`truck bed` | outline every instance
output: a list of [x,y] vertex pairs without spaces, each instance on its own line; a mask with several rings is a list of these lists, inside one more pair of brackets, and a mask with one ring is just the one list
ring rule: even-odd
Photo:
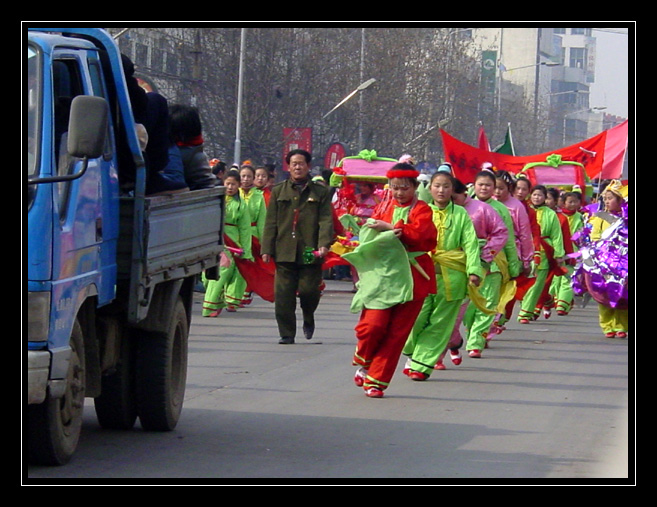
[[[129,312],[131,321],[138,321],[146,315],[149,300],[152,295],[151,288],[164,281],[174,280],[198,274],[204,270],[218,265],[223,245],[224,186],[207,189],[143,198],[143,217],[140,223],[135,217],[140,208],[134,197],[122,197],[120,204],[120,236],[118,246],[117,264],[119,285],[130,284],[127,288],[130,292]],[[136,228],[141,228],[141,234]]]

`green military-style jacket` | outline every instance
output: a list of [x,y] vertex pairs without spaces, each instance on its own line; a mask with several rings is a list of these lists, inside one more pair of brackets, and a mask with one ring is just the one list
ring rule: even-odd
[[276,262],[292,262],[303,263],[303,248],[310,247],[315,250],[322,246],[329,248],[334,239],[331,199],[329,189],[321,184],[309,181],[300,193],[290,179],[275,185],[272,189],[263,232],[261,253],[271,255]]

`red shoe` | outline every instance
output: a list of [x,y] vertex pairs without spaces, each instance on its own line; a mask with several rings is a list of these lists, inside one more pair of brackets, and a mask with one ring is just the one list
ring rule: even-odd
[[375,387],[371,387],[365,391],[365,393],[367,397],[376,398],[381,398],[385,395],[381,389]]
[[356,372],[354,376],[354,382],[356,386],[361,387],[363,386],[367,372],[363,368],[359,368]]
[[410,375],[409,376],[412,380],[417,381],[424,381],[428,379],[429,375],[426,374],[418,371],[411,371]]
[[435,370],[445,370],[446,368],[442,361],[439,361],[434,367]]
[[462,357],[459,350],[457,348],[455,351],[450,349],[449,354],[450,352],[450,358],[453,364],[456,365],[460,365],[462,361]]
[[474,358],[481,358],[481,350],[477,349],[473,349],[468,352],[469,357]]
[[524,319],[520,319],[519,322],[521,324],[528,324],[530,320],[522,318]]
[[621,339],[627,338],[627,333],[623,331],[619,332],[617,332],[615,336],[617,337],[615,338],[623,338]]
[[608,338],[614,338],[616,337],[616,333],[614,332],[609,332],[605,334],[605,337]]
[[501,335],[506,329],[506,327],[502,325],[496,324],[495,324],[491,327],[490,334],[493,335]]

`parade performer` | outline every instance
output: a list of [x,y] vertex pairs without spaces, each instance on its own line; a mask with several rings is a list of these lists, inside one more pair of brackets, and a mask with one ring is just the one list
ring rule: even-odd
[[[260,258],[260,242],[262,238],[266,216],[266,206],[264,196],[262,192],[255,184],[256,171],[250,163],[244,163],[240,169],[240,197],[247,206],[251,218],[252,238],[252,253],[254,257]],[[245,288],[244,292],[236,303],[238,307],[242,307],[251,304],[253,297],[253,289],[246,281],[244,284]],[[231,306],[228,310],[232,310]]]
[[352,304],[351,312],[360,312],[360,319],[355,328],[357,345],[352,364],[359,367],[354,378],[356,385],[364,388],[367,397],[381,398],[388,387],[396,369],[404,345],[420,311],[425,297],[436,292],[436,282],[433,262],[427,253],[436,248],[436,230],[429,205],[416,197],[418,171],[411,164],[397,163],[386,173],[392,198],[376,210],[360,231],[360,243],[354,251],[342,256],[358,270],[360,277]]
[[251,219],[252,235],[261,242],[266,216],[266,206],[263,194],[254,183],[256,174],[254,169],[251,165],[243,164],[240,170],[240,196],[247,205]]
[[255,172],[255,176],[254,183],[255,187],[262,193],[265,203],[265,207],[268,206],[271,194],[271,189],[274,178],[266,167],[258,167]]
[[375,194],[376,186],[374,183],[368,182],[357,182],[356,187],[357,191],[354,206],[349,210],[349,214],[356,216],[360,225],[372,216],[374,210],[381,201],[380,197]]
[[[466,186],[457,179],[454,194],[454,203],[464,207],[473,223],[480,247],[480,261],[485,275],[488,279],[488,287],[485,282],[479,286],[480,293],[486,298],[489,292],[497,294],[492,286],[497,286],[501,281],[500,269],[495,262],[496,257],[502,259],[497,255],[503,251],[509,240],[509,232],[502,218],[489,203],[472,198],[467,192]],[[451,361],[458,366],[462,360],[460,349],[464,342],[460,331],[460,327],[470,306],[469,298],[461,306],[460,312],[454,325],[448,345]],[[485,345],[486,335],[482,334],[482,338],[477,344],[480,348],[472,347],[472,357],[480,357],[481,350]],[[436,369],[443,369],[442,354],[436,365]],[[469,318],[471,327],[475,319],[471,312]],[[475,336],[477,332],[470,329],[467,336]],[[481,318],[487,317],[490,312],[482,312]],[[481,324],[481,333],[487,332]]]
[[574,270],[575,260],[572,256],[576,249],[571,235],[583,226],[581,215],[577,213],[580,203],[581,195],[574,192],[568,192],[570,205],[574,208],[569,212],[565,206],[566,196],[564,192],[560,192],[557,188],[549,188],[547,205],[556,212],[561,226],[564,248],[563,276],[556,276],[554,271],[549,275],[539,303],[543,310],[544,318],[550,318],[552,308],[557,309],[557,314],[563,316],[568,314],[571,309],[574,295],[572,290],[571,275]]
[[533,241],[531,222],[525,206],[514,196],[516,184],[516,180],[514,176],[507,171],[501,170],[495,173],[496,180],[495,199],[503,204],[508,208],[512,221],[514,234],[518,256],[522,264],[522,269],[524,273],[530,273],[535,251]]
[[[539,230],[533,228],[526,204],[515,197],[517,182],[516,177],[507,171],[501,170],[495,173],[496,179],[495,199],[504,204],[509,210],[512,220],[518,256],[522,264],[522,277],[526,278],[532,275],[534,263],[534,256],[537,250],[533,240],[533,230]],[[490,330],[490,334],[499,334],[505,329],[504,325],[511,317],[515,301],[515,296],[507,305],[504,312],[500,314],[494,322]]]
[[[509,301],[513,299],[515,292],[515,282],[512,280],[520,274],[520,262],[517,251],[511,216],[506,206],[493,198],[496,181],[493,171],[487,169],[478,173],[475,178],[474,189],[476,199],[490,205],[501,218],[507,231],[506,240],[501,251],[496,252],[493,261],[482,285],[481,292],[487,299],[489,310],[502,312]],[[479,358],[491,337],[490,330],[495,320],[495,314],[484,312],[470,304],[464,319],[464,323],[468,330],[466,349],[470,357]]]
[[505,329],[504,324],[511,319],[516,301],[521,301],[527,292],[535,282],[535,273],[540,261],[541,241],[541,236],[540,227],[538,223],[535,209],[531,205],[530,196],[532,185],[528,178],[523,175],[516,176],[516,182],[514,196],[525,208],[530,224],[533,246],[534,250],[533,261],[530,266],[529,273],[525,270],[515,279],[516,287],[516,292],[514,297],[507,305],[504,312],[494,324],[492,329],[494,333],[499,333]]
[[[572,277],[576,264],[575,259],[569,259],[565,265],[567,272],[565,276],[555,278],[553,283],[554,291],[555,304],[558,315],[567,315],[572,309],[574,298],[574,293],[572,283]],[[584,228],[584,222],[582,214],[579,211],[581,204],[581,193],[573,191],[567,192],[563,195],[564,205],[561,211],[568,221],[573,253],[578,249],[572,238]]]
[[628,294],[628,203],[623,192],[627,189],[617,180],[612,180],[602,194],[604,209],[594,213],[590,220],[590,242],[584,244],[580,250],[580,258],[573,277],[573,287],[577,295],[588,291],[599,305],[599,324],[607,338],[626,338],[629,329]]
[[437,246],[431,255],[434,262],[436,273],[437,292],[426,297],[422,308],[403,350],[403,354],[408,357],[404,371],[412,380],[423,381],[429,378],[440,356],[445,350],[458,316],[461,305],[468,293],[468,283],[479,286],[483,273],[480,258],[479,241],[472,221],[464,207],[453,204],[452,197],[455,181],[452,175],[445,172],[436,172],[431,178],[429,188],[434,202],[430,204],[437,233]]
[[561,258],[565,256],[562,230],[556,212],[546,205],[546,201],[548,194],[546,187],[542,185],[536,185],[532,190],[530,196],[532,208],[536,211],[537,220],[541,230],[541,242],[540,261],[537,268],[535,281],[523,297],[518,317],[518,321],[523,324],[527,324],[536,317],[536,308],[550,273],[555,273],[563,275],[563,270],[559,265]]
[[251,219],[246,204],[240,197],[239,192],[240,179],[238,171],[230,171],[225,177],[224,181],[225,189],[224,234],[235,247],[231,249],[227,248],[222,252],[220,266],[220,275],[218,280],[203,280],[206,288],[202,312],[203,317],[217,317],[223,308],[234,308],[244,292],[246,284],[237,267],[234,257],[240,257],[246,259],[253,260],[251,249],[252,239]]
[[545,282],[534,312],[534,318],[537,319],[542,311],[545,319],[550,318],[553,309],[556,305],[555,287],[567,272],[566,264],[573,261],[568,256],[573,255],[573,247],[570,230],[570,226],[567,217],[563,214],[558,202],[562,199],[560,190],[555,187],[549,187],[547,190],[546,206],[555,211],[561,228],[564,257],[562,266],[557,270],[552,269],[548,272],[548,276]]

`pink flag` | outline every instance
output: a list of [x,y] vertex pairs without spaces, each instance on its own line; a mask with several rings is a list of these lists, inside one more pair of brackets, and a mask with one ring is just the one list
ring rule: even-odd
[[606,131],[606,136],[603,162],[601,171],[596,174],[587,173],[591,179],[597,178],[606,179],[620,179],[622,175],[624,161],[628,143],[628,119],[622,123]]

